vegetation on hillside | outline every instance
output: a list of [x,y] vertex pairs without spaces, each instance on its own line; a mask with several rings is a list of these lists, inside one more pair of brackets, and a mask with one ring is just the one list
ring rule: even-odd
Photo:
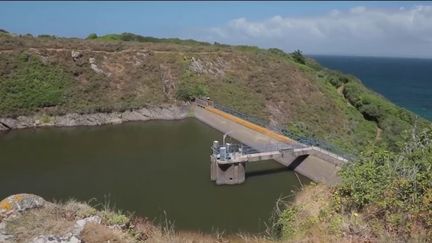
[[211,45],[210,43],[197,41],[192,39],[184,40],[177,38],[160,38],[143,36],[131,33],[130,33],[124,32],[126,33],[116,34],[110,34],[99,36],[93,33],[88,36],[87,39],[103,40],[114,41],[127,41],[144,42],[165,43],[183,44],[186,45]]
[[72,84],[72,78],[60,68],[56,65],[49,65],[42,63],[39,59],[25,53],[21,53],[20,55],[12,59],[4,56],[0,56],[0,95],[1,99],[0,106],[0,114],[16,115],[28,113],[38,109],[51,107],[61,105],[65,103],[67,98],[67,92]]
[[405,133],[403,137],[407,142],[400,145],[400,152],[396,153],[378,147],[372,146],[365,150],[357,161],[352,162],[342,169],[341,174],[342,182],[336,188],[330,189],[323,186],[311,186],[299,195],[300,200],[290,206],[281,213],[277,223],[279,231],[284,239],[325,239],[331,241],[342,240],[408,242],[426,242],[432,239],[432,127],[420,131],[414,130],[410,133]]
[[[396,150],[398,142],[402,141],[401,133],[417,121],[419,127],[424,127],[426,122],[412,113],[396,106],[384,98],[368,89],[354,77],[326,69],[313,60],[305,56],[298,50],[290,54],[276,48],[262,49],[252,46],[229,46],[218,43],[212,44],[189,40],[152,38],[128,33],[99,36],[93,33],[85,40],[63,38],[46,35],[40,37],[0,35],[0,65],[2,69],[0,76],[0,98],[5,101],[0,104],[0,116],[13,117],[38,113],[52,115],[73,112],[86,113],[119,111],[161,104],[192,100],[195,96],[209,96],[215,101],[278,126],[292,136],[300,138],[305,137],[322,146],[330,144],[352,154],[358,154],[371,143]],[[76,57],[71,57],[72,50],[78,53]],[[22,60],[22,56],[28,56],[28,61]]]

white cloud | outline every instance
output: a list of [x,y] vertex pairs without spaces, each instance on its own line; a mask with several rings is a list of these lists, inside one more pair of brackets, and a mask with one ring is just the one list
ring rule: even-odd
[[355,7],[351,9],[350,8],[350,12],[356,14],[360,14],[366,12],[366,7],[362,6],[357,6],[359,7]]
[[209,40],[237,44],[248,44],[259,45],[263,47],[277,47],[290,51],[296,49],[300,49],[307,53],[314,54],[339,54],[399,56],[413,56],[432,57],[432,6],[417,6],[409,8],[381,9],[371,9],[360,6],[347,10],[341,10],[335,9],[328,13],[320,16],[292,17],[275,16],[261,21],[251,21],[243,17],[231,20],[225,25],[210,29],[210,35]]

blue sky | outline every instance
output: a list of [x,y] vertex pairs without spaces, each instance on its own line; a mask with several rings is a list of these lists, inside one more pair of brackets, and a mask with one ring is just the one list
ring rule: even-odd
[[0,2],[0,28],[19,34],[50,34],[69,37],[84,37],[93,32],[99,34],[130,32],[148,36],[190,38],[212,42],[215,41],[232,44],[243,44],[258,45],[262,47],[277,47],[288,51],[300,49],[309,54],[373,55],[382,56],[417,56],[432,57],[432,2],[355,2]]

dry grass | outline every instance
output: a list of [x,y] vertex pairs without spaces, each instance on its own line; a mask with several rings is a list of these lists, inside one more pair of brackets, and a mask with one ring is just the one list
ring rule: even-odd
[[290,217],[283,219],[282,213],[282,221],[284,224],[283,232],[289,232],[283,236],[283,242],[306,242],[310,243],[331,242],[394,242],[395,240],[382,231],[379,239],[375,236],[368,222],[364,219],[364,215],[354,213],[346,215],[336,212],[332,204],[332,188],[321,184],[312,184],[305,187],[302,191],[297,194],[293,203],[287,207],[289,209],[296,208],[295,213]]
[[333,217],[328,212],[331,195],[331,190],[328,186],[311,184],[305,187],[297,194],[292,204],[288,205],[286,210],[279,213],[279,223],[282,223],[282,237],[285,242],[333,242],[340,241],[341,238],[337,231],[333,229],[333,224],[336,224],[335,228],[339,228],[339,223],[333,221],[339,219],[335,218],[330,221],[326,220]]
[[41,235],[63,235],[71,231],[74,225],[74,220],[66,218],[65,210],[59,207],[55,206],[48,206],[48,207],[37,209],[35,209],[25,212],[20,216],[12,218],[7,220],[6,229],[6,233],[10,234],[15,236],[18,242],[28,242],[32,239]]
[[108,227],[104,225],[92,223],[88,223],[83,230],[80,235],[80,239],[84,242],[89,243],[104,243],[109,242],[113,243],[124,242],[134,242],[134,239],[129,235],[119,230],[111,229]]
[[75,200],[72,199],[64,203],[59,203],[57,204],[61,205],[64,210],[70,214],[72,214],[76,218],[84,218],[96,215],[98,211],[97,210],[86,203],[79,202]]
[[305,187],[305,189],[299,192],[296,196],[294,202],[295,205],[301,205],[303,210],[310,215],[318,215],[323,208],[328,207],[329,201],[332,194],[329,187],[325,185],[321,184],[317,185],[313,183],[312,185]]

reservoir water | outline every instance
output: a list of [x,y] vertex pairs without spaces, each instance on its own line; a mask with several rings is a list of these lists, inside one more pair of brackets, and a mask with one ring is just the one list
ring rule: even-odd
[[[117,208],[153,219],[162,219],[165,211],[169,220],[173,220],[177,230],[197,230],[209,232],[218,230],[228,232],[259,232],[265,229],[264,222],[268,220],[278,197],[291,196],[300,188],[299,181],[294,172],[286,170],[274,161],[260,162],[247,168],[247,179],[244,184],[232,186],[217,186],[210,180],[209,159],[211,142],[216,139],[220,140],[223,134],[193,118],[179,121],[154,121],[95,127],[55,128],[27,129],[0,134],[0,198],[19,193],[33,193],[41,196],[48,200],[65,200],[73,198],[83,201],[88,201],[94,198],[100,203],[108,201]],[[308,179],[298,175],[303,184],[309,183]]]

